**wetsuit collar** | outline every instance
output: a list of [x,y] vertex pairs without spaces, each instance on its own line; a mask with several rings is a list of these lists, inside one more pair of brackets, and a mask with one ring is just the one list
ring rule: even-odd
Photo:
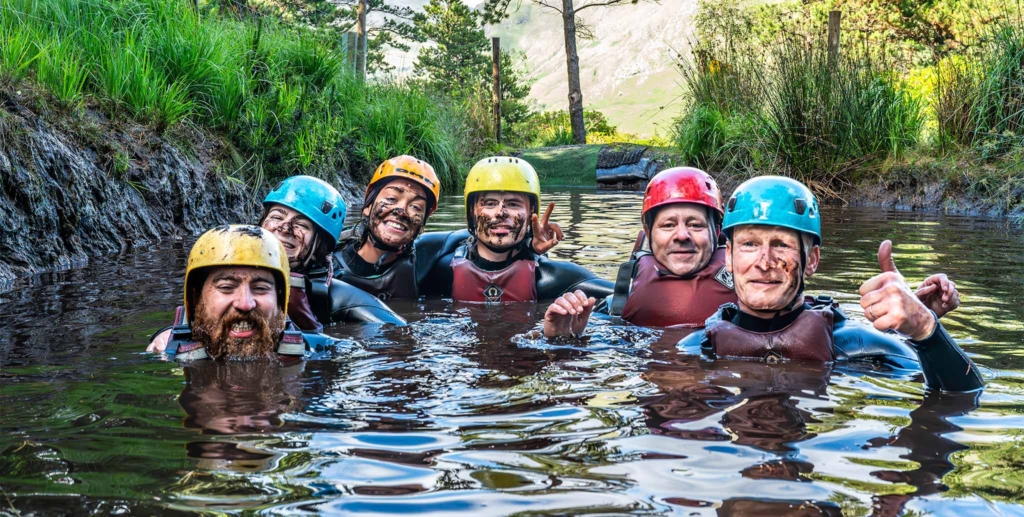
[[771,318],[763,318],[746,313],[739,309],[735,309],[735,314],[731,315],[725,315],[732,323],[745,330],[762,333],[775,331],[786,327],[796,320],[803,311],[810,307],[805,303],[798,306],[793,310],[784,314],[778,315]]

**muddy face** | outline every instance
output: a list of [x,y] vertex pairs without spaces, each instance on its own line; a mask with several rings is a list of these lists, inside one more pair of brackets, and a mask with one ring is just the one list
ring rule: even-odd
[[371,206],[364,209],[363,214],[369,218],[369,229],[378,241],[394,248],[400,248],[412,242],[424,226],[427,214],[427,200],[425,191],[422,186],[408,180],[398,179],[390,182],[381,189]]
[[804,269],[802,269],[800,234],[794,230],[779,227],[749,225],[736,228],[728,245],[727,267],[733,273],[740,309],[750,314],[763,317],[770,317],[787,306],[797,295],[804,275],[810,276],[816,270],[819,250],[816,246],[811,249]]
[[280,240],[286,251],[291,269],[299,268],[312,251],[314,234],[316,228],[311,220],[302,215],[297,211],[282,205],[273,204],[261,222],[261,227],[271,232]]
[[491,250],[500,252],[508,250],[521,243],[525,236],[530,213],[530,205],[527,194],[508,192],[486,192],[478,195],[474,208],[475,234],[477,239],[488,246]]
[[214,270],[206,279],[199,294],[192,325],[193,337],[205,346],[208,354],[215,359],[243,360],[275,357],[277,344],[285,325],[285,315],[279,308],[274,276],[269,271],[251,267],[227,267]]

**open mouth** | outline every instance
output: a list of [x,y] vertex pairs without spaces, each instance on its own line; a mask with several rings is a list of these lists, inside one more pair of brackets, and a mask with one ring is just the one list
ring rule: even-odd
[[489,232],[493,234],[502,235],[506,235],[511,233],[512,229],[511,225],[499,224],[501,225],[495,225],[490,227]]
[[230,337],[243,339],[250,337],[254,334],[254,329],[249,321],[241,321],[235,323],[230,327],[229,332]]
[[403,233],[408,231],[408,226],[404,224],[394,220],[387,220],[383,222],[383,226],[387,228],[392,231],[397,232]]

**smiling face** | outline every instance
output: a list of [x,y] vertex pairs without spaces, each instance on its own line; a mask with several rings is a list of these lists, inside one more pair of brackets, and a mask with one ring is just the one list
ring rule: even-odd
[[282,205],[272,204],[261,224],[262,228],[272,232],[284,246],[289,260],[289,265],[292,270],[299,268],[311,252],[312,244],[316,227],[311,220],[302,215],[297,211]]
[[773,226],[744,225],[736,227],[728,244],[727,267],[733,275],[740,309],[749,314],[765,318],[771,317],[777,312],[785,308],[796,296],[800,288],[802,276],[810,277],[817,269],[820,253],[819,246],[811,246],[802,269],[800,253],[801,245],[799,233],[794,230]]
[[479,241],[488,245],[491,251],[504,252],[519,244],[525,238],[527,226],[531,212],[530,199],[527,194],[515,192],[498,192],[492,191],[480,193],[475,199],[473,211],[476,237]]
[[657,210],[656,215],[650,229],[652,253],[658,262],[674,274],[682,276],[692,274],[705,267],[714,251],[711,236],[711,231],[707,217],[708,210],[703,206],[687,203],[678,203],[665,206]]
[[427,215],[428,201],[425,190],[421,185],[407,179],[396,179],[389,182],[380,189],[371,205],[363,209],[363,216],[369,218],[369,230],[379,242],[395,248],[400,248],[412,242],[423,228]]
[[207,353],[214,358],[243,359],[261,357],[273,357],[278,340],[284,327],[285,315],[279,304],[275,276],[270,270],[252,267],[227,267],[211,268],[198,293],[198,300],[195,311],[195,320],[192,324],[193,336],[206,347]]

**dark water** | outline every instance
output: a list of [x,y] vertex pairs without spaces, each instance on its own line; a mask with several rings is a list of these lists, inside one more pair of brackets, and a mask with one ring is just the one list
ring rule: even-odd
[[[920,382],[803,366],[701,361],[675,352],[679,334],[601,324],[583,346],[563,346],[534,338],[542,306],[487,308],[433,302],[398,306],[414,324],[404,329],[333,327],[330,332],[350,340],[328,356],[287,368],[253,364],[179,366],[141,352],[151,331],[166,324],[180,298],[185,252],[182,243],[94,262],[88,267],[22,281],[0,298],[0,515],[216,512],[477,515],[648,514],[711,515],[1024,515],[1024,359],[1021,318],[1024,314],[1024,236],[1002,222],[831,206],[826,210],[824,267],[809,283],[811,290],[836,295],[855,318],[861,317],[854,294],[860,282],[876,273],[875,251],[882,238],[894,239],[899,269],[914,283],[935,271],[949,272],[961,289],[965,306],[945,319],[948,327],[983,369],[989,386],[981,397],[924,394]],[[639,194],[584,191],[550,194],[569,239],[552,253],[610,277],[629,251],[638,228]],[[432,220],[432,229],[459,228],[465,215],[453,197]]]

